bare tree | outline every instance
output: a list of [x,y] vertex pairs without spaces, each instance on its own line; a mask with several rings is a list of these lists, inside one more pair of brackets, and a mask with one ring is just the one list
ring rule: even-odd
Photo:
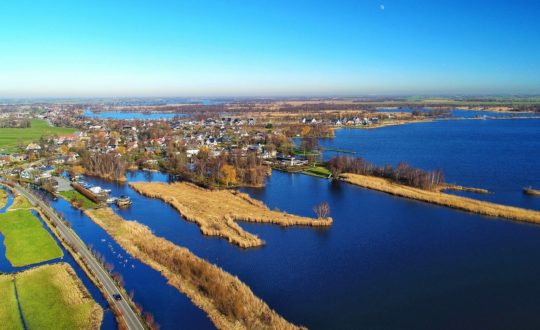
[[319,219],[323,219],[328,218],[328,217],[330,214],[330,208],[329,204],[325,201],[315,206],[313,209]]

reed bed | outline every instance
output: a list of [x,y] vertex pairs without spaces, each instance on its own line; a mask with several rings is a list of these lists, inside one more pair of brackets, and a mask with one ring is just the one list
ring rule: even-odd
[[440,191],[448,190],[469,192],[480,194],[489,194],[490,192],[489,190],[481,188],[470,187],[466,187],[458,185],[450,184],[445,184],[440,186],[437,190]]
[[540,223],[540,212],[521,208],[492,203],[454,195],[447,194],[437,191],[429,191],[394,183],[388,180],[380,178],[348,173],[342,175],[341,179],[346,182],[366,188],[380,191],[397,196],[404,197],[434,204],[453,208],[483,215],[533,223]]
[[135,221],[127,221],[120,217],[110,207],[85,210],[86,214],[109,234],[121,246],[130,254],[161,273],[169,282],[173,286],[188,296],[194,304],[206,312],[216,327],[220,329],[300,329],[284,319],[259,298],[255,296],[248,286],[243,283],[236,277],[216,266],[196,256],[187,249],[176,245],[165,239],[154,235],[149,228]]
[[129,183],[133,189],[142,195],[153,198],[158,198],[171,205],[187,220],[194,222],[199,226],[203,235],[222,237],[243,248],[257,247],[263,245],[264,241],[240,227],[235,221],[276,224],[282,226],[302,226],[325,227],[332,225],[332,218],[316,219],[288,214],[284,212],[270,210],[265,204],[250,197],[246,194],[233,190],[209,190],[184,182],[171,184],[159,183],[140,183]]

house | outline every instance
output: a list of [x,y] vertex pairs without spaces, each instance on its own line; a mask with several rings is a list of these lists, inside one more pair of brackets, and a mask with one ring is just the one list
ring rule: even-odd
[[30,143],[26,148],[25,150],[28,152],[39,152],[41,150],[41,146],[35,143]]
[[66,160],[68,163],[72,163],[77,161],[79,157],[80,157],[78,153],[74,152],[69,152],[68,156]]
[[11,163],[11,157],[7,155],[4,155],[0,156],[0,167],[2,167],[10,163]]
[[11,154],[10,157],[12,162],[19,162],[24,161],[28,158],[26,154]]
[[186,152],[187,156],[191,158],[193,156],[194,156],[198,155],[199,151],[199,149],[187,149]]

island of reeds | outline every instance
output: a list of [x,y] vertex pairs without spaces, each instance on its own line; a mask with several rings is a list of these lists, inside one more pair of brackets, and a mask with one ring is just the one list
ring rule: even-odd
[[302,226],[325,227],[332,225],[332,219],[328,217],[318,219],[314,219],[271,210],[263,203],[235,190],[211,190],[202,188],[189,183],[181,182],[169,184],[137,182],[129,184],[134,190],[143,195],[154,198],[158,198],[172,205],[185,219],[197,223],[204,235],[224,237],[230,242],[244,248],[261,246],[265,243],[258,237],[246,231],[235,222],[240,221],[277,224],[281,226]]
[[194,304],[205,311],[218,329],[297,329],[300,328],[288,322],[273,310],[259,298],[239,279],[220,268],[196,256],[186,248],[180,247],[165,239],[154,235],[149,228],[135,221],[127,221],[120,217],[110,208],[87,209],[85,213],[101,227],[123,248],[133,256],[161,273],[169,282],[173,286],[188,296]]
[[470,188],[446,184],[441,170],[426,171],[412,167],[404,163],[399,164],[395,169],[390,165],[379,167],[363,159],[344,156],[338,156],[328,161],[328,167],[334,177],[346,182],[366,188],[380,191],[394,195],[466,211],[483,215],[533,223],[540,223],[540,212],[511,206],[497,204],[464,197],[443,193],[446,189],[466,191],[480,193],[488,193],[486,189]]

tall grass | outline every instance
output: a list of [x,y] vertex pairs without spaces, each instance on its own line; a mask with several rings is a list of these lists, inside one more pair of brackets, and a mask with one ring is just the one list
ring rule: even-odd
[[332,224],[332,218],[314,219],[271,210],[263,203],[250,197],[246,194],[231,190],[209,190],[187,183],[166,184],[162,183],[143,183],[129,183],[134,190],[143,195],[154,198],[159,198],[173,206],[186,219],[198,224],[202,233],[206,235],[224,237],[230,242],[244,248],[255,247],[265,244],[260,238],[246,231],[235,222],[240,221],[277,224],[283,226],[290,226],[299,225],[303,226],[326,227]]
[[132,221],[125,221],[109,207],[84,211],[88,216],[108,233],[129,253],[160,272],[168,279],[169,283],[187,295],[195,304],[206,312],[217,327],[221,329],[294,329],[298,328],[285,320],[259,298],[255,296],[249,288],[236,277],[226,272],[222,269],[196,256],[187,249],[177,246],[164,238],[156,237],[145,225]]
[[385,179],[355,174],[346,173],[340,177],[345,181],[363,187],[388,193],[394,195],[413,199],[430,203],[462,210],[483,215],[533,223],[540,223],[540,212],[521,208],[497,204],[454,195],[447,194],[436,191],[429,191],[394,183]]

